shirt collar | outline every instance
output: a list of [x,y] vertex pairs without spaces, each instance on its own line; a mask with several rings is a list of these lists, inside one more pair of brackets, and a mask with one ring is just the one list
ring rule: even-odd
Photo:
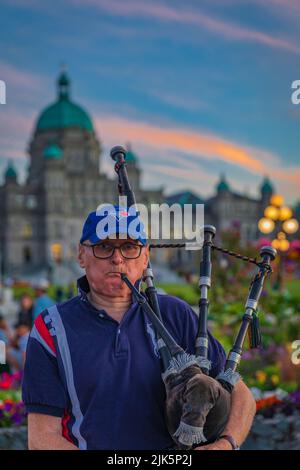
[[89,284],[87,278],[85,274],[84,276],[83,276],[77,280],[77,284],[78,294],[82,299],[86,299],[87,297],[87,295],[90,290]]

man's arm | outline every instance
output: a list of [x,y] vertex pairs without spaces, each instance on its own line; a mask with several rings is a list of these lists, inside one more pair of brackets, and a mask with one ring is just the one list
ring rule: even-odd
[[[222,434],[228,434],[232,435],[239,446],[244,442],[250,430],[256,411],[256,405],[253,396],[248,388],[243,381],[239,381],[234,388],[231,397],[231,409],[229,418],[226,426]],[[214,443],[204,446],[196,448],[195,450],[231,450],[232,448],[229,442],[225,439],[220,439]]]
[[28,441],[29,449],[35,450],[50,449],[75,449],[77,448],[62,435],[62,418],[64,411],[69,410],[70,402],[59,369],[54,341],[44,321],[44,312],[36,319],[28,341],[22,386],[22,398],[28,413]]
[[28,446],[29,450],[79,450],[77,447],[62,436],[61,418],[37,413],[29,413],[28,418]]

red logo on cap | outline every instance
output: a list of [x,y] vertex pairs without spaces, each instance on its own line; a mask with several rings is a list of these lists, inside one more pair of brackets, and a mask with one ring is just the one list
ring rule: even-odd
[[128,216],[128,212],[124,211],[121,211],[120,214],[121,217],[127,217]]

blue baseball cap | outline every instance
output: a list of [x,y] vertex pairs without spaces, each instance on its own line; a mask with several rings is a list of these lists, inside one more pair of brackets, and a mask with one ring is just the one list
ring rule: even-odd
[[117,238],[116,235],[123,235],[138,241],[145,246],[147,243],[147,236],[145,232],[144,225],[139,216],[139,214],[133,205],[129,208],[120,206],[108,205],[100,205],[96,211],[90,213],[87,218],[84,224],[80,241],[82,243],[87,240],[94,244],[102,240],[109,238]]

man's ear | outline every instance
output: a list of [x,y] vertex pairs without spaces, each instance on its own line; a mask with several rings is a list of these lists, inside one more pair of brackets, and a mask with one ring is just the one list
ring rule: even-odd
[[84,251],[84,247],[80,244],[78,244],[78,261],[81,268],[85,268],[85,262]]

